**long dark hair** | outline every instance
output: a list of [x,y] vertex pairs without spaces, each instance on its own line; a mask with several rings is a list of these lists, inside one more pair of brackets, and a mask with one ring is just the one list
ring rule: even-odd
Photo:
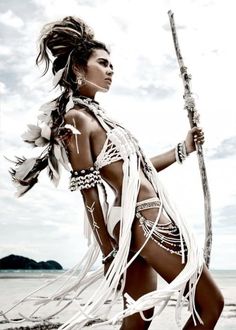
[[86,70],[87,62],[95,49],[102,49],[109,53],[109,52],[105,44],[94,39],[94,34],[92,30],[84,21],[79,18],[68,16],[61,20],[45,25],[42,30],[39,40],[39,53],[36,59],[36,64],[45,63],[45,69],[43,74],[46,74],[52,62],[52,71],[55,76],[60,70],[65,69],[57,84],[61,86],[62,90],[62,94],[58,98],[58,110],[53,113],[54,117],[53,119],[55,126],[60,125],[60,120],[57,119],[63,119],[65,112],[65,107],[68,101],[68,97],[71,93],[74,95],[79,94],[78,86],[75,73],[73,68],[76,66]]

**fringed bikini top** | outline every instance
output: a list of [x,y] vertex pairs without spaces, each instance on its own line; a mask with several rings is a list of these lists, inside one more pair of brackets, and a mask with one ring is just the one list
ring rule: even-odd
[[133,142],[127,131],[120,127],[116,127],[112,129],[110,129],[107,133],[107,137],[105,142],[94,164],[96,168],[100,169],[105,166],[117,161],[122,160],[123,160],[128,157],[131,153],[135,153],[136,151],[136,147],[134,143],[129,143]]
[[81,98],[72,98],[75,104],[83,105],[94,114],[97,119],[106,132],[107,137],[102,148],[95,161],[94,166],[98,169],[117,161],[127,159],[131,154],[135,153],[142,154],[142,150],[139,146],[137,141],[128,130],[124,128],[117,122],[108,118],[104,110],[100,107],[98,103],[92,99],[80,97]]

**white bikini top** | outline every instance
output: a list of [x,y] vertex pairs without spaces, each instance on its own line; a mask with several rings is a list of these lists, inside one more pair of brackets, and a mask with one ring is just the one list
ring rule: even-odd
[[100,169],[105,166],[117,161],[126,159],[130,154],[135,153],[136,153],[136,147],[133,140],[132,139],[125,129],[122,128],[118,126],[109,130],[107,133],[107,137],[103,146],[94,164],[96,168]]

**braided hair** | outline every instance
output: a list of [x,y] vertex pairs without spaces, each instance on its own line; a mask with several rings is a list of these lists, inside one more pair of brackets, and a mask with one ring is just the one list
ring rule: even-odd
[[105,44],[94,39],[94,34],[90,27],[79,18],[68,16],[61,20],[45,25],[42,30],[39,40],[39,52],[36,61],[37,65],[44,63],[45,67],[43,75],[47,73],[51,64],[54,77],[56,81],[55,86],[60,85],[62,92],[60,96],[48,103],[44,104],[41,108],[42,113],[37,117],[42,124],[42,127],[34,125],[28,125],[29,131],[24,133],[22,136],[25,142],[29,143],[35,147],[46,147],[38,157],[26,159],[25,157],[16,157],[16,161],[12,161],[15,166],[9,170],[17,189],[17,196],[19,197],[23,195],[37,183],[39,174],[43,169],[47,168],[49,176],[56,186],[60,179],[59,162],[68,170],[68,158],[63,143],[57,138],[68,130],[64,124],[64,115],[73,105],[70,101],[73,96],[79,96],[79,91],[76,76],[73,68],[77,66],[86,72],[87,63],[94,50],[99,49],[104,49],[109,55],[109,52]]

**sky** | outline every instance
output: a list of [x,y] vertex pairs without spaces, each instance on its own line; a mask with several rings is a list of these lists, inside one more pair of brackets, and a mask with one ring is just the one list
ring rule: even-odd
[[[235,83],[235,60],[236,56],[235,37],[236,26],[235,15],[235,1],[231,0],[184,0],[180,1],[160,0],[139,1],[129,0],[69,0],[65,1],[47,0],[0,0],[0,7],[0,192],[0,258],[13,254],[22,255],[38,261],[52,259],[61,263],[64,268],[68,268],[79,262],[88,247],[83,235],[83,219],[84,209],[80,192],[71,193],[68,189],[69,173],[64,171],[58,189],[51,183],[46,173],[42,173],[38,184],[24,196],[17,199],[8,171],[10,164],[3,156],[13,159],[15,155],[31,155],[32,149],[23,142],[20,136],[25,132],[28,123],[36,124],[36,119],[39,107],[59,94],[52,86],[52,74],[42,77],[43,68],[38,68],[35,64],[38,49],[37,41],[40,31],[44,24],[72,15],[82,18],[94,29],[96,38],[106,43],[110,48],[115,73],[110,93],[99,93],[96,98],[111,117],[124,123],[138,139],[146,154],[151,157],[169,150],[185,138],[189,129],[187,114],[183,108],[183,88],[172,40],[167,12],[170,8],[174,13],[180,45],[185,64],[192,77],[192,89],[200,116],[201,125],[205,133],[204,153],[211,196],[213,231],[213,243],[211,261],[211,269],[236,269],[236,233],[236,144]],[[204,243],[204,202],[196,153],[190,155],[183,165],[175,164],[158,174],[178,207],[195,232],[200,245]]]

